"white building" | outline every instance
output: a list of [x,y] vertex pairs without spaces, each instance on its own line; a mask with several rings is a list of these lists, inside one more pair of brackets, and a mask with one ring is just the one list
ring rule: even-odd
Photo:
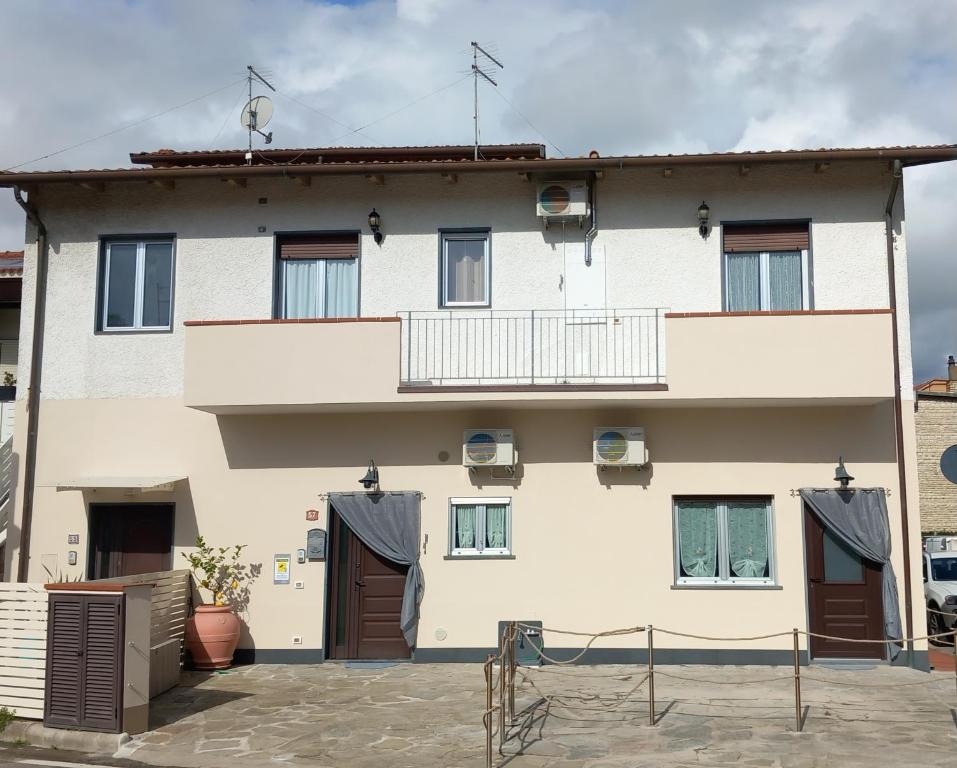
[[[275,661],[411,656],[416,661],[479,659],[497,643],[498,621],[518,619],[581,632],[650,624],[692,634],[747,636],[799,629],[845,637],[883,639],[894,619],[880,597],[881,563],[862,558],[804,503],[797,489],[831,487],[840,455],[861,488],[886,489],[891,555],[905,636],[924,635],[922,603],[901,167],[956,158],[954,146],[547,160],[540,145],[485,147],[474,162],[471,147],[266,150],[247,166],[243,152],[161,152],[131,156],[137,169],[0,174],[0,186],[17,188],[28,214],[17,416],[16,452],[21,473],[7,571],[33,581],[60,573],[102,577],[178,566],[200,532],[214,545],[247,544],[248,562],[263,565],[245,606],[240,658]],[[400,617],[409,566],[386,557],[346,506],[371,503],[357,480],[377,466],[383,514],[405,515],[407,545],[425,581],[417,616],[409,596]],[[787,662],[791,636],[755,642],[722,642],[670,637],[660,651],[663,662]],[[644,641],[631,636],[604,640],[595,662],[641,659]],[[885,656],[884,646],[812,641],[812,657]],[[330,532],[327,558],[304,552],[311,529]],[[273,563],[283,554],[293,558],[290,583],[273,583]],[[899,659],[926,668],[925,641]],[[549,647],[575,647],[576,639],[547,635]],[[42,333],[42,369],[31,358],[36,333]]]

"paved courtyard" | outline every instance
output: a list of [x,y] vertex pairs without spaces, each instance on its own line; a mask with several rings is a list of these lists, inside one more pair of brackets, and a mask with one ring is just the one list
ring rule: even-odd
[[[957,690],[952,672],[925,674],[902,668],[868,667],[856,669],[802,668],[803,703],[808,706],[804,733],[795,733],[792,669],[779,667],[661,667],[656,673],[657,726],[649,727],[644,667],[549,667],[527,671],[517,693],[516,709],[525,712],[505,746],[505,762],[513,768],[736,766],[799,768],[902,766],[954,766],[957,753]],[[330,663],[313,666],[250,666],[215,675],[187,673],[181,685],[153,701],[153,731],[134,738],[118,755],[156,765],[205,766],[300,765],[359,768],[370,766],[430,768],[484,765],[484,682],[480,665],[405,665],[355,668]]]

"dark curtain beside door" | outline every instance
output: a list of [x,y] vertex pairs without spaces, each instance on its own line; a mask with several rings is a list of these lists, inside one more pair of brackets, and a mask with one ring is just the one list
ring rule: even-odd
[[[890,559],[891,551],[891,537],[885,492],[882,488],[858,489],[817,489],[805,488],[800,490],[801,497],[832,534],[859,555],[882,565],[882,594],[885,639],[899,641],[903,638],[896,576]],[[896,658],[901,651],[900,645],[890,644],[892,658]]]
[[353,493],[329,493],[329,500],[344,522],[363,543],[377,554],[400,565],[408,565],[400,622],[403,635],[410,648],[415,648],[419,613],[418,608],[424,592],[424,579],[419,562],[420,519],[420,494],[416,492],[391,492],[375,493],[357,492]]

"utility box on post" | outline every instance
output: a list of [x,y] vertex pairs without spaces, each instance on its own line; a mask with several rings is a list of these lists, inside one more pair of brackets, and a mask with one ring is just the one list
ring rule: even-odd
[[117,733],[140,733],[148,729],[150,649],[150,606],[152,585],[127,585],[96,582],[45,585],[49,595],[44,724],[50,727]]
[[[544,661],[541,654],[544,650],[542,632],[542,621],[538,620],[519,621],[521,631],[517,635],[515,641],[515,661],[521,666],[541,666]],[[498,636],[501,638],[510,622],[506,621],[498,621]]]

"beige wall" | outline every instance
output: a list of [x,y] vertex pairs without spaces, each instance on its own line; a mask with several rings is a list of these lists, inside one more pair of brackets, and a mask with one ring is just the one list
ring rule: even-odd
[[925,532],[957,533],[957,485],[945,478],[940,469],[941,456],[944,451],[957,443],[957,395],[950,397],[918,397],[915,417],[917,433],[917,464],[921,500],[920,509],[921,529]]
[[[189,481],[172,493],[146,494],[141,500],[176,501],[176,560],[200,530],[213,544],[247,543],[249,561],[263,564],[263,574],[253,587],[243,647],[293,649],[292,635],[303,635],[303,649],[322,646],[324,564],[293,565],[292,580],[304,580],[305,589],[271,584],[272,556],[305,547],[306,509],[322,509],[321,527],[327,524],[321,492],[356,489],[370,457],[379,464],[383,490],[422,490],[422,533],[429,541],[422,559],[426,588],[421,614],[419,648],[472,648],[493,646],[498,619],[540,619],[548,626],[592,631],[650,623],[674,629],[716,635],[757,634],[806,626],[802,511],[793,489],[831,484],[837,455],[843,454],[859,485],[889,488],[896,572],[903,575],[891,405],[819,408],[548,410],[464,410],[436,413],[216,416],[184,407],[180,399],[43,401],[30,580],[44,579],[43,564],[66,571],[67,534],[80,533],[81,562],[88,543],[86,506],[89,502],[130,500],[118,492],[58,492],[50,486],[60,479],[96,475],[188,475]],[[677,494],[765,494],[773,498],[777,589],[674,589],[671,497]],[[449,496],[511,496],[514,561],[447,561]],[[474,478],[457,463],[463,428],[510,427],[516,431],[521,461],[515,481]],[[644,470],[599,473],[591,463],[591,427],[615,424],[645,426],[651,462]],[[662,647],[714,647],[713,643],[672,639]],[[644,642],[622,637],[604,642],[603,647],[636,647]],[[789,637],[737,647],[788,648]]]

